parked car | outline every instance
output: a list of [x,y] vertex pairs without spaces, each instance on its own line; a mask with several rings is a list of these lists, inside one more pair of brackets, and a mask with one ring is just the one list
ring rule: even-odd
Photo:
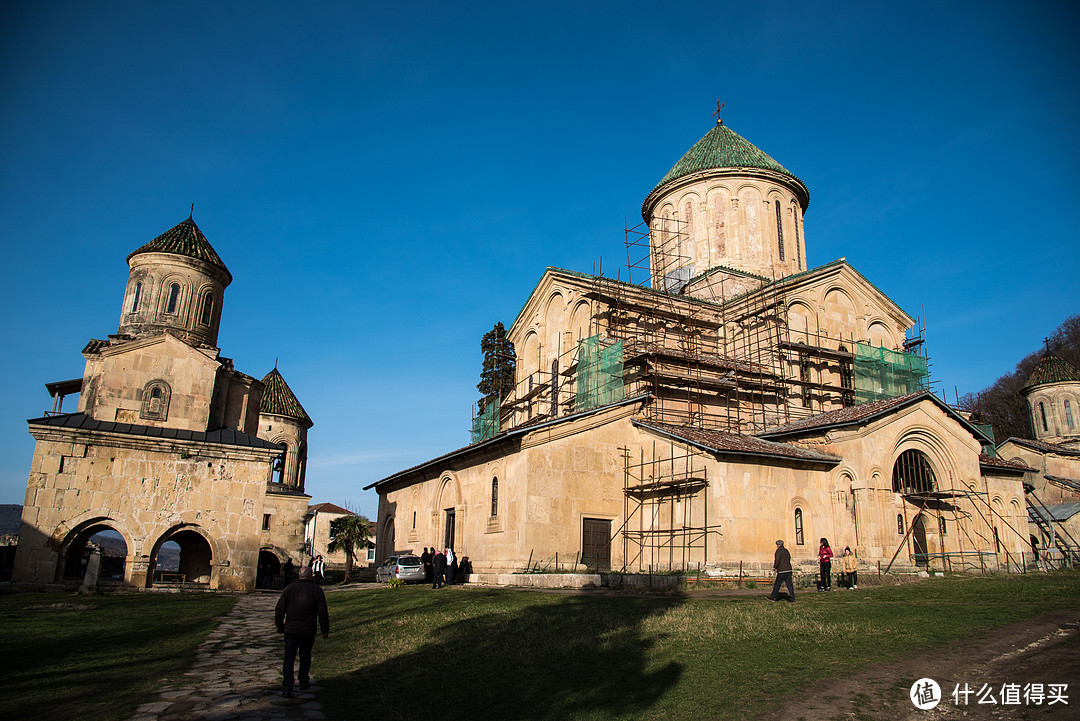
[[398,579],[407,582],[417,581],[422,582],[426,580],[424,567],[420,557],[413,555],[389,556],[376,570],[376,582],[387,582],[391,579]]

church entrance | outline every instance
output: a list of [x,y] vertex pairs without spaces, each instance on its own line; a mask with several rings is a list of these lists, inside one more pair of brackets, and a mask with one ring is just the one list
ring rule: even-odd
[[611,547],[611,520],[584,518],[582,522],[582,544],[581,563],[591,571],[610,571]]
[[456,510],[452,508],[450,509],[445,509],[445,524],[444,547],[453,549],[456,529]]
[[915,565],[919,567],[927,567],[929,563],[924,515],[920,513],[916,518],[913,524],[912,533],[912,542]]
[[277,555],[270,551],[264,549],[260,551],[258,559],[258,572],[256,582],[256,587],[267,589],[273,588],[274,578],[280,574],[281,565]]

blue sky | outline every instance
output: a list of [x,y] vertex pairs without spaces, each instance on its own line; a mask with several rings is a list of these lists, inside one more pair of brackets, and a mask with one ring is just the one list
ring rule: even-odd
[[362,486],[465,444],[481,365],[479,339],[497,320],[510,324],[546,265],[613,275],[626,257],[622,224],[639,222],[641,200],[687,149],[710,129],[717,97],[725,102],[724,122],[800,177],[811,191],[804,236],[811,266],[844,257],[913,316],[925,314],[933,377],[949,398],[990,385],[1078,308],[1080,119],[1078,15],[1075,3],[673,3],[475,3],[199,3],[4,3],[0,11],[0,202],[6,275],[0,294],[6,338],[0,349],[0,503],[21,503],[34,445],[24,422],[51,407],[44,383],[81,376],[85,342],[116,332],[127,274],[126,254],[188,217],[188,209],[235,277],[224,298],[219,346],[241,371],[262,378],[276,363],[316,424],[310,433],[309,494],[374,516],[378,499]]

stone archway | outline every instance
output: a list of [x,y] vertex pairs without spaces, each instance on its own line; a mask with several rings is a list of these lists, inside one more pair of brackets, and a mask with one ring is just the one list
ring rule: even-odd
[[259,550],[258,563],[258,571],[256,581],[256,588],[273,588],[274,579],[281,573],[281,563],[276,553],[270,549],[264,548]]
[[[186,585],[212,586],[212,564],[214,555],[213,548],[198,526],[184,525],[170,529],[157,540],[151,552],[147,577],[147,587],[151,587],[156,582],[182,583]],[[170,541],[175,542],[180,548],[177,576],[163,580],[156,571],[158,554],[163,544]]]
[[55,575],[56,582],[71,581],[82,581],[86,573],[90,556],[96,549],[101,555],[98,571],[98,582],[122,583],[128,580],[128,565],[126,561],[131,549],[127,541],[110,518],[98,518],[83,523],[68,533],[60,547]]

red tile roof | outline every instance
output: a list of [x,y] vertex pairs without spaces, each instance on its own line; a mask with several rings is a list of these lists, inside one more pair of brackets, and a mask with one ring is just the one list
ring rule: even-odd
[[841,461],[840,457],[787,444],[764,440],[753,436],[720,431],[653,423],[635,420],[634,424],[640,427],[657,431],[677,439],[683,440],[722,454],[751,455],[821,462],[835,464]]

